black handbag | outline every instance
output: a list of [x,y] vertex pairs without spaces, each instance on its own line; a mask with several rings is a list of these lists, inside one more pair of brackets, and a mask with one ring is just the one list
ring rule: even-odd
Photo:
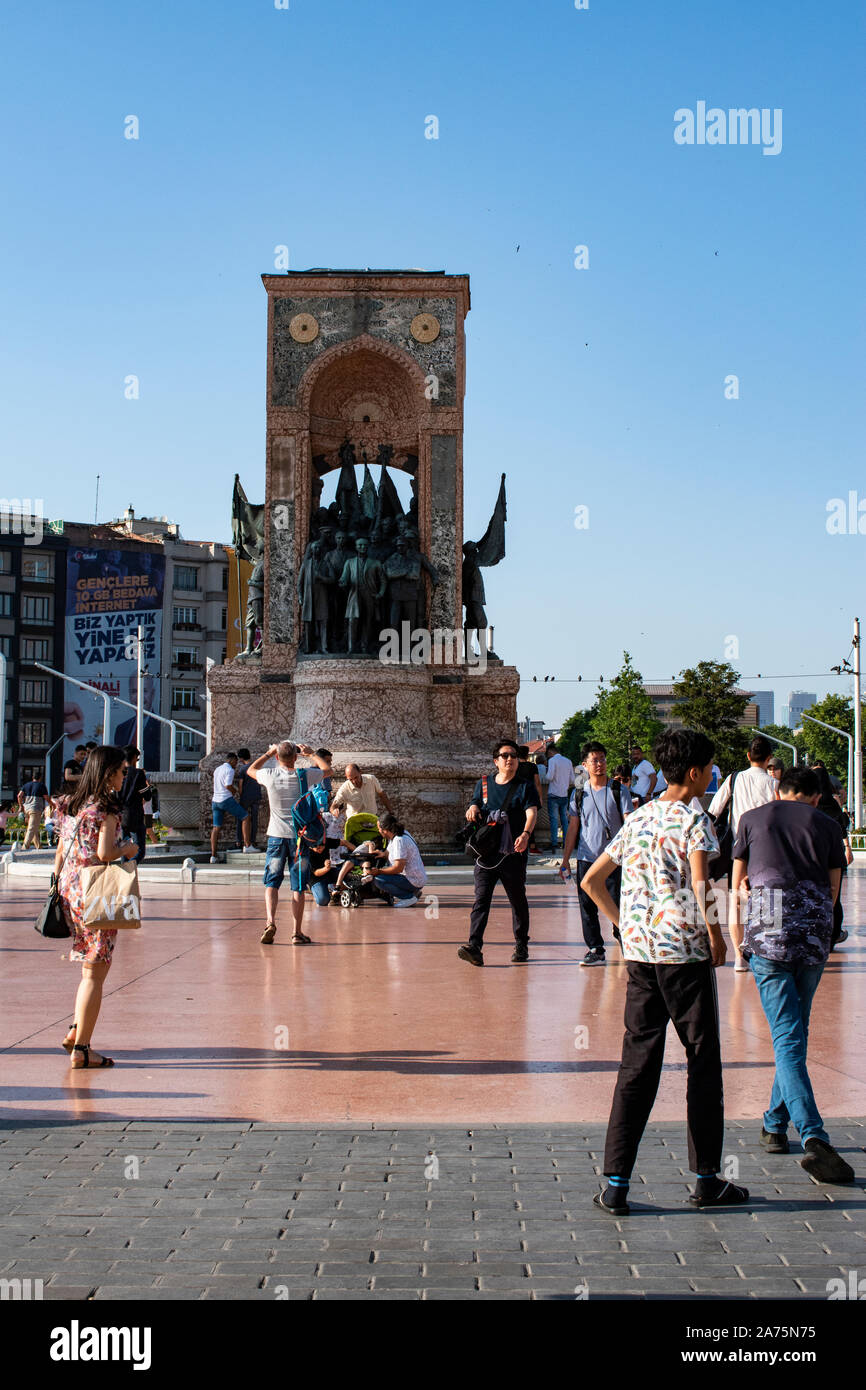
[[[458,838],[462,840],[465,851],[483,867],[495,867],[494,860],[503,858],[501,848],[503,825],[502,821],[491,823],[470,823],[465,829],[458,833]],[[519,779],[516,774],[510,784],[502,803],[501,812],[505,814]],[[482,794],[486,804],[487,777],[482,777]]]
[[729,876],[732,870],[734,839],[732,820],[733,802],[735,784],[738,771],[732,775],[729,799],[722,811],[715,818],[711,817],[719,847],[718,854],[711,856],[711,877],[716,880]]
[[[69,938],[72,934],[67,922],[58,891],[59,876],[52,873],[48,897],[34,924],[34,929],[44,937],[54,939]],[[79,817],[72,840],[61,864],[61,873],[77,836],[81,821]]]

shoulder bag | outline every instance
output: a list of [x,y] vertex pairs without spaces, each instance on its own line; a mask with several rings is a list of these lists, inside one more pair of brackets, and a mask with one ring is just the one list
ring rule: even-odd
[[[64,913],[58,890],[59,875],[52,873],[48,897],[34,924],[34,929],[46,938],[59,939],[67,938],[72,935]],[[62,860],[60,869],[61,873],[74,843],[77,839],[82,817],[79,815],[70,844]]]

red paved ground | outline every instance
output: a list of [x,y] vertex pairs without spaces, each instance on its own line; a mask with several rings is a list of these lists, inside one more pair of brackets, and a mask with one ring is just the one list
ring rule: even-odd
[[[286,917],[273,948],[260,946],[262,890],[258,887],[145,885],[146,919],[142,931],[122,933],[94,1045],[118,1058],[114,1070],[71,1073],[59,1043],[69,1019],[80,967],[61,958],[66,943],[43,942],[30,927],[46,890],[11,879],[0,885],[0,1039],[2,1120],[43,1117],[56,1119],[235,1118],[287,1121],[465,1122],[605,1120],[619,1056],[625,971],[618,963],[590,971],[577,966],[584,952],[574,891],[555,884],[532,887],[532,958],[529,967],[510,966],[510,913],[498,893],[485,944],[486,966],[479,970],[457,960],[456,948],[466,937],[470,886],[433,887],[442,905],[438,920],[427,920],[422,907],[402,912],[367,906],[353,912],[308,907],[305,925],[316,944],[293,949]],[[864,936],[853,928],[863,919],[866,873],[855,870],[845,890],[851,939],[832,957],[816,997],[810,1046],[811,1070],[819,1105],[827,1116],[866,1114]],[[771,1048],[753,980],[727,967],[719,972],[727,1112],[731,1118],[757,1118],[764,1110],[772,1079]],[[684,1115],[684,1059],[672,1031],[655,1118],[676,1120]],[[575,1027],[589,1029],[587,1048],[575,1048]]]

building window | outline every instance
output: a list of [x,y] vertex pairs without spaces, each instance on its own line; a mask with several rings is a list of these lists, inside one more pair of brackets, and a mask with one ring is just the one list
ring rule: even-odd
[[30,581],[45,582],[54,581],[54,553],[46,555],[37,555],[23,554],[21,568],[22,578]]
[[221,611],[221,630],[226,632],[227,628],[227,608],[223,607]]
[[12,595],[7,592],[0,592],[0,617],[8,617],[12,616]]
[[40,746],[48,744],[48,721],[39,721],[21,720],[19,724],[19,743],[26,746]]
[[12,655],[12,636],[0,635],[0,651],[7,659],[11,659]]
[[53,640],[49,638],[21,638],[21,660],[25,662],[41,661],[46,662],[51,661],[53,657]]
[[10,550],[6,549],[0,549],[0,574],[7,574],[11,573],[12,563],[12,555]]
[[197,661],[198,654],[195,648],[175,647],[173,658],[173,663],[178,667],[198,667],[200,663]]
[[198,611],[195,607],[187,606],[174,606],[173,611],[173,624],[176,626],[191,626],[198,627]]
[[174,587],[181,590],[193,591],[198,589],[198,568],[196,567],[179,565],[175,567],[174,576]]
[[228,590],[228,568],[223,566],[222,573],[222,590],[227,593]]
[[21,621],[40,623],[48,623],[53,622],[53,595],[37,595],[23,594],[21,602]]
[[173,691],[172,709],[177,710],[186,709],[191,710],[197,708],[196,697],[196,692],[194,688],[186,687],[176,687]]
[[198,738],[193,732],[179,728],[176,732],[176,741],[175,745],[176,751],[194,751],[199,747],[203,748],[204,741]]
[[19,786],[29,781],[43,781],[45,774],[45,768],[43,764],[39,763],[35,764],[19,764]]
[[51,703],[48,680],[21,679],[19,687],[20,699],[20,704],[47,704]]

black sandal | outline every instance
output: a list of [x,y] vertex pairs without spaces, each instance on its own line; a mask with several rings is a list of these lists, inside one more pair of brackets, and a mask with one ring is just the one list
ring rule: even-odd
[[723,1186],[711,1197],[700,1196],[697,1192],[690,1194],[688,1200],[690,1204],[698,1208],[739,1205],[747,1203],[749,1199],[749,1192],[747,1188],[737,1186],[730,1182],[725,1182]]
[[101,1062],[98,1064],[91,1064],[90,1059],[90,1047],[87,1043],[82,1045],[76,1044],[72,1047],[72,1052],[80,1052],[84,1054],[84,1062],[82,1067],[73,1069],[87,1069],[92,1066],[96,1069],[107,1067],[113,1067],[115,1063],[114,1059],[103,1055]]

